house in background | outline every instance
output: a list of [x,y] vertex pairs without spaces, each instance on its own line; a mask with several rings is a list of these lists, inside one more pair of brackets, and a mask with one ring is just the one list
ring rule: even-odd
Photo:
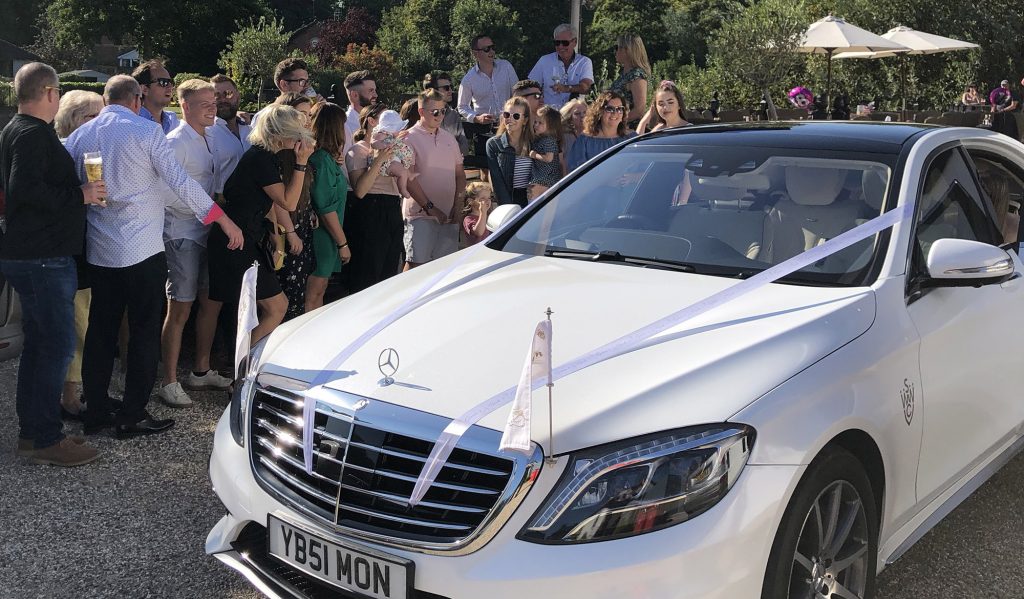
[[13,44],[0,38],[0,77],[13,78],[14,74],[25,64],[32,62],[42,60],[38,56]]
[[116,57],[118,62],[117,67],[118,71],[124,73],[131,73],[140,63],[140,56],[138,50],[134,48]]
[[85,69],[86,70],[77,70],[61,73],[59,73],[59,77],[64,80],[70,77],[73,77],[80,81],[87,81],[103,83],[108,82],[110,75],[98,71]]

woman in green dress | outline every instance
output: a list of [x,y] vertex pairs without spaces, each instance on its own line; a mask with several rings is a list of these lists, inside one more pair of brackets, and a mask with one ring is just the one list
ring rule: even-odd
[[628,113],[625,119],[627,126],[634,130],[647,109],[647,103],[648,81],[651,75],[651,69],[644,43],[639,35],[625,34],[618,37],[615,53],[615,59],[622,67],[622,73],[612,84],[610,89],[624,96],[628,104]]
[[313,231],[313,244],[316,267],[307,279],[305,299],[305,312],[322,307],[329,278],[351,259],[351,254],[342,225],[346,202],[348,185],[344,169],[340,166],[345,140],[346,111],[335,103],[319,103],[314,110],[312,125],[317,149],[308,161],[316,173],[311,192],[312,204],[319,218],[319,227]]

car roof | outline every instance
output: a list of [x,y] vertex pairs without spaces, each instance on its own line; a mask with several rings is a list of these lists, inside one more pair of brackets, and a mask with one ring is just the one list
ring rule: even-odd
[[831,121],[780,121],[782,122],[737,123],[681,127],[663,130],[645,135],[636,141],[641,145],[685,144],[722,146],[731,145],[754,147],[774,147],[812,150],[869,152],[898,154],[908,141],[938,127],[933,125],[904,123]]

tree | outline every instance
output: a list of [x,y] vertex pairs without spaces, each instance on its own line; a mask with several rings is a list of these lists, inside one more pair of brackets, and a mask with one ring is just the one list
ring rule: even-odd
[[105,36],[116,41],[132,41],[143,56],[166,56],[174,70],[210,72],[214,69],[217,55],[222,43],[234,30],[236,21],[267,14],[267,8],[263,0],[220,0],[213,2],[202,0],[176,0],[172,2],[150,2],[146,0],[123,0],[114,4],[103,0],[54,0],[46,9],[42,31],[46,31],[46,38],[38,37],[39,44],[51,44],[55,46],[90,47]]
[[[451,23],[455,0],[410,0],[384,12],[380,28],[377,33],[380,47],[395,58],[400,80],[409,82],[415,81],[425,73],[435,69],[451,69],[454,65],[451,45],[452,31]],[[463,52],[468,54],[468,45]]]
[[46,63],[50,65],[59,72],[81,69],[91,53],[91,48],[78,40],[74,39],[61,40],[58,33],[49,23],[45,17],[40,17],[40,24],[41,29],[34,44],[30,45],[29,50],[36,54]]
[[369,70],[377,77],[376,82],[379,101],[390,104],[397,101],[403,91],[402,82],[395,67],[395,58],[385,51],[379,48],[372,48],[365,44],[360,45],[350,44],[344,53],[337,56],[333,64],[333,69],[319,72],[316,77],[325,94],[330,84],[342,84],[345,77],[348,73],[360,70]]
[[374,46],[377,41],[375,33],[379,26],[377,19],[367,9],[360,7],[352,7],[346,13],[344,19],[340,20],[332,19],[325,22],[321,30],[318,43],[307,50],[319,57],[322,64],[328,65],[332,63],[337,55],[344,54],[350,44]]
[[275,18],[270,20],[261,16],[258,21],[251,21],[231,35],[228,45],[221,53],[218,63],[238,84],[244,98],[250,101],[258,101],[264,82],[270,79],[277,64],[288,55],[287,46],[290,34],[285,31],[283,22]]
[[453,61],[458,70],[465,72],[475,64],[470,52],[471,42],[476,35],[489,35],[499,51],[499,56],[511,62],[516,68],[518,74],[524,79],[528,70],[523,63],[523,33],[518,24],[519,14],[505,6],[489,0],[456,0],[451,17],[452,32],[450,52]]
[[619,35],[628,34],[638,35],[642,38],[650,60],[653,63],[665,58],[668,54],[669,43],[666,37],[663,21],[670,8],[668,0],[599,0],[594,11],[593,20],[585,35],[590,57],[612,55]]
[[26,46],[33,42],[39,32],[40,18],[44,11],[45,3],[41,0],[20,0],[16,2],[7,2],[2,10],[4,18],[0,20],[0,38],[19,46]]
[[735,18],[724,24],[711,43],[712,64],[743,83],[755,98],[760,95],[766,99],[773,119],[777,118],[775,106],[771,97],[770,88],[788,79],[793,71],[803,63],[806,56],[796,53],[810,20],[801,0],[761,0],[748,8]]

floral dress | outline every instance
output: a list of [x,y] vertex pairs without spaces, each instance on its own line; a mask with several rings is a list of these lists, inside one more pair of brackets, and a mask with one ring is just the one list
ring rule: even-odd
[[[276,272],[281,287],[288,300],[288,306],[284,321],[303,315],[305,307],[305,295],[307,279],[314,268],[313,234],[315,219],[315,213],[310,200],[310,192],[312,180],[316,175],[310,167],[304,178],[302,190],[296,210],[290,213],[296,232],[303,244],[303,250],[297,255],[291,253],[286,245],[286,253],[282,268]],[[294,171],[295,158],[293,150],[284,150],[278,154],[281,164],[283,178],[289,178]]]
[[626,100],[630,107],[634,107],[634,101],[631,90],[629,88],[629,83],[638,79],[648,80],[648,76],[644,70],[638,67],[634,67],[628,71],[622,73],[612,84],[610,89],[622,95]]

